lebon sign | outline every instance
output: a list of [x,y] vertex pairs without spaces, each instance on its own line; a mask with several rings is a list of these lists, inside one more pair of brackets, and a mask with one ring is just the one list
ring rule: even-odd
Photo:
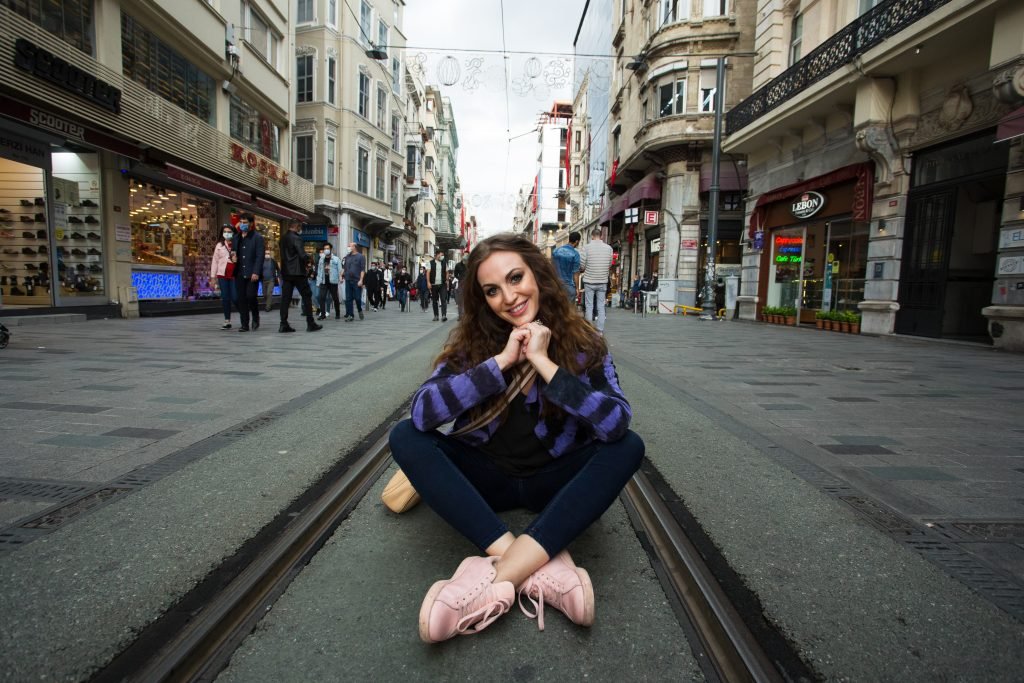
[[795,200],[791,206],[791,212],[793,216],[799,219],[806,219],[818,213],[825,206],[825,197],[820,193],[813,191],[808,191],[803,193]]

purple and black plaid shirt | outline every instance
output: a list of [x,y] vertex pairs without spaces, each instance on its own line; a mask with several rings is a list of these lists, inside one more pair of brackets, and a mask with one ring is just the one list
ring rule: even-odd
[[[539,376],[525,398],[535,415],[546,401],[551,401],[565,412],[564,417],[539,418],[534,432],[553,457],[558,457],[595,441],[613,442],[625,435],[632,417],[631,408],[619,385],[616,371],[610,354],[604,356],[602,365],[575,376],[560,367],[547,385]],[[411,411],[413,426],[422,431],[430,431],[455,419],[453,432],[469,422],[468,410],[489,398],[504,391],[507,383],[493,357],[462,373],[453,373],[443,362],[413,396]],[[499,426],[499,418],[486,425],[456,438],[472,445],[487,444]]]

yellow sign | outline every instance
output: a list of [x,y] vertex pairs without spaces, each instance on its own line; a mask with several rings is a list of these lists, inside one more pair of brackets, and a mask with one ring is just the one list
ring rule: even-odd
[[61,240],[65,239],[65,234],[64,230],[59,229],[55,231],[55,237],[57,240]]
[[829,253],[827,259],[828,263],[831,263],[835,261],[835,257],[834,253]]
[[832,274],[835,275],[839,274],[840,266],[840,262],[836,261],[834,261],[831,265],[832,270]]

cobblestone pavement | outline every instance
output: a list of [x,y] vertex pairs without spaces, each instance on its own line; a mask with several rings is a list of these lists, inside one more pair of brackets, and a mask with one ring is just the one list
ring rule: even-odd
[[[418,309],[404,314],[395,306],[350,323],[328,318],[321,332],[306,333],[294,308],[290,317],[298,333],[277,334],[278,310],[263,314],[263,326],[253,334],[219,329],[222,319],[218,314],[15,327],[11,344],[0,356],[0,527],[102,482],[116,482],[229,428],[245,429],[246,422],[314,390],[325,391],[353,377],[376,371],[388,355],[443,326]],[[436,347],[441,338],[429,342]]]
[[620,311],[609,317],[608,334],[619,369],[629,369],[674,389],[681,398],[699,403],[717,428],[731,429],[798,475],[856,508],[869,523],[895,536],[917,535],[922,529],[978,557],[1024,588],[1024,415],[1019,398],[1024,388],[1024,358],[977,345],[897,337],[875,337],[736,321],[703,322],[691,317],[658,316],[642,318]]

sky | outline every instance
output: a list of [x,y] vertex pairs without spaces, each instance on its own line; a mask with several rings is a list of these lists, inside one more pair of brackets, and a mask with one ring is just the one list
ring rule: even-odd
[[407,39],[406,63],[421,67],[425,84],[437,85],[451,101],[460,144],[457,166],[468,215],[476,215],[481,236],[511,229],[516,195],[522,185],[532,185],[539,151],[536,134],[526,134],[536,129],[540,113],[550,110],[554,100],[572,101],[572,62],[573,42],[586,0],[504,0],[504,33],[502,18],[502,0],[406,0],[403,31]]

